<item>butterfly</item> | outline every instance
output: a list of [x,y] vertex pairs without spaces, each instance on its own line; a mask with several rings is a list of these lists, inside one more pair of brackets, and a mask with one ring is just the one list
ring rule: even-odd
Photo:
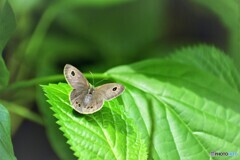
[[82,114],[90,114],[94,113],[98,111],[102,108],[104,101],[113,99],[120,95],[124,90],[126,88],[122,85],[117,83],[110,83],[104,84],[95,88],[91,86],[87,80],[81,72],[75,67],[69,64],[66,64],[64,68],[64,75],[66,80],[70,86],[72,86],[73,90],[71,91],[70,96],[69,98],[72,106],[76,111]]

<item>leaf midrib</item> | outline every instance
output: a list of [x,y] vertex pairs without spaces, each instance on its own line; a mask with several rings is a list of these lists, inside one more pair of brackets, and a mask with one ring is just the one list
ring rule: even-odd
[[[227,126],[236,126],[236,124],[233,124],[235,123],[229,121],[225,121],[225,120],[219,117],[217,117],[213,115],[209,114],[206,112],[204,112],[197,108],[194,108],[190,106],[189,105],[177,100],[170,97],[164,97],[164,96],[162,97],[167,99],[168,98],[179,103],[183,104],[185,106],[189,106],[187,107],[192,108],[197,111],[203,113],[208,116],[210,117],[217,118],[217,119],[222,121],[224,123],[228,122],[226,123],[230,125]],[[201,133],[206,133],[215,137],[220,138],[218,139],[223,139],[228,142],[235,145],[235,144],[227,139],[224,139],[224,137],[220,137],[209,133],[210,132],[203,132]],[[166,103],[171,106],[171,104],[170,104],[165,100]],[[240,129],[240,127],[238,126],[236,127]],[[177,114],[176,111],[175,113]]]
[[214,137],[218,139],[223,140],[232,145],[235,147],[240,149],[239,145],[237,145],[225,139],[221,139],[221,137],[214,136],[213,134],[210,134],[207,132],[194,131],[193,133],[200,134],[204,134]]
[[[193,81],[189,81],[188,79],[185,79],[181,77],[168,76],[157,74],[153,74],[146,72],[137,72],[139,73],[133,72],[132,73],[126,72],[121,72],[121,74],[113,73],[109,73],[110,77],[116,77],[116,79],[118,79],[124,82],[129,84],[129,82],[124,80],[123,81],[122,75],[138,75],[147,76],[152,78],[156,78],[156,80],[160,81],[155,77],[163,77],[180,80],[187,82],[185,83],[190,83],[194,86],[201,88],[208,91],[209,93],[209,91],[213,94],[223,98],[228,99],[228,101],[234,101],[232,102],[236,103],[240,102],[238,99],[234,99],[230,98],[233,96],[227,97],[226,96],[226,95],[219,94],[219,92],[217,92],[214,90],[212,90],[206,87],[207,86],[202,86],[198,83],[194,83]],[[226,83],[224,83],[227,87],[232,89],[232,87]],[[236,91],[235,94],[239,95],[238,91],[237,93]],[[137,88],[138,87],[134,86],[133,87]],[[223,83],[222,80],[221,83]],[[133,86],[131,84],[129,85]],[[122,78],[119,78],[120,77]]]
[[[196,138],[194,134],[191,133],[193,132],[190,132],[192,135],[196,140],[199,144],[206,154],[207,155],[209,156],[209,154],[205,148],[202,144],[197,137]],[[155,96],[155,95],[145,91],[140,88],[136,87],[137,86],[132,86],[132,84],[129,83],[125,81],[125,83],[127,83],[128,84],[135,88],[137,88],[142,91],[146,93],[147,93],[154,98],[157,98],[155,99],[159,100],[159,97]],[[190,131],[192,130],[187,126],[185,125],[187,124],[183,123],[181,119],[180,120],[186,128]],[[173,111],[171,111],[175,113],[173,114],[178,114]],[[177,117],[178,119],[180,118],[178,117]],[[166,106],[165,108],[167,109]]]
[[[89,128],[88,128],[81,124],[79,125],[85,128],[89,131],[96,135],[100,138],[105,142],[106,142],[106,145],[107,143],[109,147],[113,154],[116,160],[117,158],[113,149],[111,148],[113,148],[107,138],[103,129],[99,124],[95,118],[93,117],[88,116],[88,117],[93,119],[97,124],[101,130],[105,138],[105,139],[99,135],[97,134]],[[57,106],[58,110],[59,110],[63,113],[64,113],[70,118],[74,121],[76,122],[74,118],[73,120],[73,116],[72,118],[68,113],[66,113],[64,109],[59,106],[58,103],[52,104],[51,100],[50,102],[52,106]],[[51,94],[51,96],[57,98],[59,101],[60,99],[60,102],[65,104],[66,105],[70,107],[69,104],[60,97],[58,97],[53,94]],[[53,89],[57,91],[59,91],[63,94],[67,94],[58,89],[51,87],[51,89]],[[57,113],[59,112],[54,111]],[[49,99],[51,98],[49,97],[48,97]],[[54,107],[53,109],[55,110]],[[58,119],[60,119],[59,117]]]
[[[193,133],[193,132],[188,125],[186,125],[174,110],[170,107],[166,107],[168,105],[163,105],[165,106],[165,109],[167,109],[174,114],[177,119],[183,124],[188,131],[195,139],[204,151],[205,152],[208,157],[209,155],[209,153],[204,146],[200,141]],[[157,99],[159,101],[162,99],[158,99],[160,98],[153,95],[151,95],[152,97]],[[173,138],[174,140],[174,136],[172,136]],[[177,148],[177,147],[175,144],[176,148]],[[210,158],[212,159],[211,156]],[[166,101],[165,103],[167,103]]]
[[[58,110],[59,110],[63,113],[65,113],[68,117],[69,118],[73,121],[77,123],[81,126],[86,129],[90,132],[91,132],[98,137],[104,141],[105,141],[105,139],[94,131],[95,130],[91,130],[91,129],[87,127],[82,124],[78,123],[73,117],[68,114],[70,113],[66,113],[66,111],[56,103],[53,104],[52,102],[48,102],[53,106],[57,106]],[[56,112],[56,111],[53,107],[53,109],[57,114],[58,112],[59,111]],[[68,105],[70,107],[67,102],[66,105]],[[92,118],[89,116],[88,116],[88,117]],[[62,103],[62,100],[61,101]]]
[[[151,131],[148,131],[147,126],[143,118],[141,117],[143,117],[141,111],[140,113],[140,109],[137,107],[136,107],[140,116],[141,120],[144,124],[145,128],[146,131],[148,136],[150,136],[147,138],[151,138],[150,137],[151,132],[150,134]],[[130,98],[134,99],[132,94],[130,94],[132,93],[128,91],[128,90],[124,91],[129,93],[128,94],[132,97]],[[156,151],[156,149],[154,145],[151,147],[153,147],[152,150],[153,148],[155,153]],[[157,153],[158,159],[160,159],[159,155]],[[151,144],[150,142],[148,146],[148,149]],[[137,106],[136,102],[135,105],[136,106]],[[131,102],[134,103],[134,102],[135,101]],[[149,153],[151,152],[150,150]],[[152,120],[152,117],[151,118]]]
[[105,138],[107,143],[109,146],[109,147],[113,154],[116,160],[117,160],[117,157],[115,153],[115,147],[113,147],[108,139],[107,135],[106,135],[104,130],[95,118],[94,116],[90,117],[95,121],[101,130],[101,131],[103,134]]

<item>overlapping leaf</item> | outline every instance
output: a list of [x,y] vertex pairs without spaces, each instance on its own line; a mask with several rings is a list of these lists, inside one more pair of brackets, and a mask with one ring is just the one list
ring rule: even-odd
[[[150,60],[127,66],[118,67],[108,71],[108,75],[115,79],[119,80],[127,86],[126,92],[123,96],[123,100],[126,111],[134,120],[138,122],[137,124],[143,134],[150,149],[150,155],[155,159],[210,159],[210,153],[214,151],[234,151],[239,153],[240,149],[240,114],[239,110],[240,100],[240,94],[226,81],[222,81],[222,78],[217,78],[216,75],[205,72],[191,64],[187,61],[180,63],[174,60],[164,59],[166,60]],[[209,46],[208,53],[216,56],[220,54],[216,49],[214,53]],[[205,59],[205,63],[211,63],[209,61],[213,59]],[[221,59],[215,59],[215,62],[211,61],[214,64]],[[199,48],[191,51],[197,52]],[[233,159],[237,157],[229,157]]]
[[8,1],[4,1],[3,6],[4,7],[0,8],[0,76],[0,88],[1,88],[7,85],[9,78],[9,73],[2,58],[2,52],[6,44],[13,32],[15,28],[15,19],[14,14],[12,10],[10,5],[9,5]]
[[[212,47],[205,45],[197,45],[199,46],[184,48],[183,49],[176,51],[176,53],[170,57],[172,59],[179,62],[191,65],[207,73],[211,74],[215,76],[229,85],[235,90],[240,93],[240,77],[239,72],[234,65],[233,61],[221,51],[215,48],[216,47]],[[220,54],[215,54],[215,53],[219,53]]]
[[13,148],[11,140],[10,127],[10,119],[9,114],[5,107],[0,104],[0,159],[7,160],[14,160],[16,159],[14,155]]
[[[0,89],[4,87],[8,84],[9,77],[9,73],[2,57],[2,53],[4,48],[6,44],[13,32],[15,27],[15,20],[13,12],[7,0],[3,0],[5,1],[0,2]],[[0,159],[16,160],[14,159],[16,159],[14,155],[13,148],[11,140],[10,125],[10,119],[9,114],[5,107],[0,104]]]
[[116,100],[110,102],[106,102],[102,110],[92,115],[82,115],[75,112],[72,108],[69,101],[69,93],[71,89],[67,84],[62,83],[57,85],[52,84],[43,87],[46,94],[49,99],[49,103],[53,106],[52,109],[55,113],[58,120],[58,124],[62,127],[60,128],[64,133],[64,135],[68,138],[68,142],[73,150],[75,155],[80,159],[146,159],[147,156],[146,147],[143,143],[140,136],[130,119],[127,117],[123,111],[122,105]]

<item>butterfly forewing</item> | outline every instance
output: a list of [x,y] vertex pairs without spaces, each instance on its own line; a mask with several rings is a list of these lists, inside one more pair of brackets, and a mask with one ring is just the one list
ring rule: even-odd
[[67,81],[73,88],[81,91],[82,90],[87,90],[89,88],[89,84],[87,80],[79,70],[73,66],[68,64],[66,64],[64,68],[64,74]]

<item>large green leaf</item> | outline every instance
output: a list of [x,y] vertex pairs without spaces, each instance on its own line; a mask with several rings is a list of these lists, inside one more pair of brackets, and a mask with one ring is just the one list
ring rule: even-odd
[[[135,123],[141,131],[150,149],[150,155],[155,159],[211,159],[210,153],[214,151],[234,151],[239,153],[240,149],[240,111],[239,107],[240,103],[240,95],[229,81],[223,81],[222,74],[215,74],[197,67],[186,61],[181,62],[170,59],[160,60],[156,59],[141,62],[128,66],[122,66],[108,71],[107,75],[125,84],[126,90],[122,97],[126,112],[130,117],[134,119]],[[220,64],[221,58],[209,59],[202,58],[201,65],[207,65],[211,59],[212,65]],[[196,48],[191,51],[199,56],[191,56],[193,63],[197,61],[201,55],[201,49]],[[213,51],[209,46],[209,50],[204,50],[214,57],[224,57],[218,50]],[[223,66],[230,61],[225,57]],[[228,157],[233,159],[237,157]],[[223,71],[220,68],[219,72]]]
[[14,155],[13,148],[11,140],[10,125],[10,119],[9,114],[6,108],[0,104],[0,158],[4,160],[14,160],[16,159]]
[[8,2],[9,1],[5,1],[1,4],[2,6],[0,9],[0,89],[5,86],[7,85],[9,78],[9,73],[2,58],[1,54],[6,44],[13,32],[15,28],[15,17],[10,5]]
[[73,150],[75,155],[80,159],[146,159],[147,156],[146,147],[141,139],[140,134],[136,129],[131,121],[123,111],[123,107],[117,100],[113,100],[110,102],[106,102],[102,110],[94,114],[90,115],[82,115],[75,112],[72,108],[69,101],[69,94],[71,90],[70,86],[61,82],[59,85],[51,84],[47,86],[42,86],[45,92],[47,97],[49,98],[48,102],[52,105],[51,109],[55,112],[55,116],[58,120],[57,122],[67,138],[72,150]]

